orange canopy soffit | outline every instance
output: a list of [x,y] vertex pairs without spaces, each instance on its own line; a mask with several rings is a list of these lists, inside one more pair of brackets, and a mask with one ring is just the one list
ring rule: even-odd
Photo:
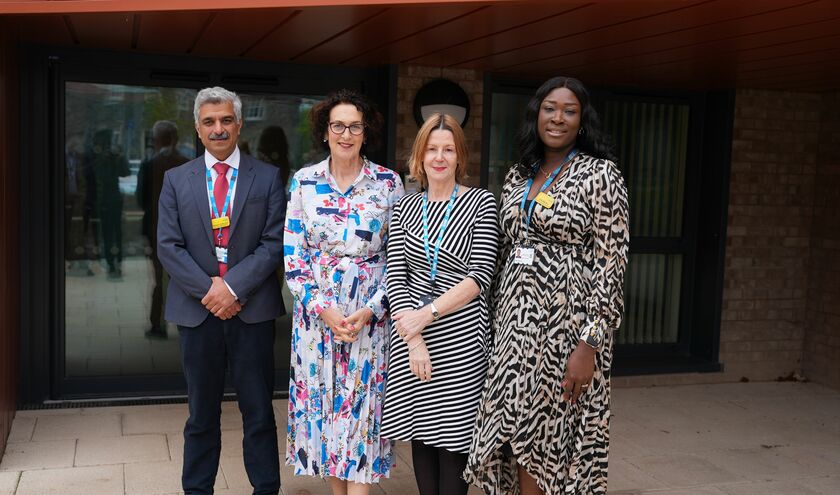
[[458,0],[454,3],[450,0],[36,0],[35,0],[0,0],[0,14],[84,13],[103,12],[132,12],[241,9],[289,7],[297,8],[306,7],[341,6],[389,5],[455,3],[480,3],[484,4],[501,3],[509,3],[511,0]]

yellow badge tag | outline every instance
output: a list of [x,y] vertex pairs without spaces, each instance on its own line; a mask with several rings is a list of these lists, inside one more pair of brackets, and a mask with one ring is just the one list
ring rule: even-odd
[[219,229],[230,226],[230,220],[228,216],[225,216],[217,218],[212,218],[211,221],[212,229]]
[[543,192],[541,192],[533,199],[539,204],[545,208],[551,208],[554,202],[554,198]]

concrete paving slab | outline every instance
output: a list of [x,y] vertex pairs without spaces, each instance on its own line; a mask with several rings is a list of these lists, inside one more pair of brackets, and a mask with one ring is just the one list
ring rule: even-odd
[[821,495],[820,492],[809,488],[795,481],[766,481],[764,482],[755,482],[743,484],[721,485],[717,487],[727,495]]
[[150,409],[144,408],[139,410],[123,412],[123,422],[122,431],[124,435],[134,435],[183,432],[184,427],[188,416],[188,412],[186,408],[171,409],[162,409],[158,408]]
[[822,459],[800,448],[780,447],[760,447],[747,449],[717,450],[696,454],[711,463],[725,468],[749,480],[754,481],[792,480],[810,476],[824,476],[837,472],[838,466],[828,460]]
[[24,410],[20,410],[15,413],[15,417],[37,417],[61,415],[62,416],[69,416],[81,414],[81,408],[57,408],[55,409],[44,409]]
[[72,467],[76,448],[76,440],[60,440],[58,441],[11,443],[6,446],[5,454],[0,462],[0,471],[20,471],[55,468]]
[[17,488],[20,476],[20,472],[14,471],[7,472],[0,472],[0,495],[14,495]]
[[667,487],[680,488],[701,485],[741,481],[745,481],[745,478],[695,455],[687,454],[673,454],[665,456],[654,456],[627,460],[627,461]]
[[11,443],[28,442],[32,440],[32,436],[37,421],[37,417],[18,417],[16,416],[13,421],[7,442]]
[[[746,384],[658,387],[614,390],[610,461],[610,495],[740,495],[744,493],[840,494],[840,458],[839,417],[836,411],[840,392],[811,384],[792,383]],[[127,406],[65,410],[23,411],[16,417],[23,420],[12,433],[19,442],[8,443],[6,459],[0,465],[0,485],[16,482],[30,471],[72,466],[76,440],[28,441],[27,430],[34,437],[42,418],[67,417],[71,425],[90,425],[78,417],[123,417],[122,436],[107,438],[91,436],[78,440],[77,463],[111,463],[123,469],[123,480],[130,493],[179,494],[183,445],[182,428],[187,415],[186,404],[151,406]],[[223,445],[218,494],[231,495],[252,493],[241,459],[241,419],[236,402],[224,402],[223,408]],[[417,492],[411,465],[410,444],[400,441],[395,445],[396,465],[390,478],[371,488],[371,495],[411,495]],[[287,495],[329,493],[328,484],[311,477],[293,477],[291,467],[282,467],[283,494]],[[286,401],[274,401],[281,452],[285,450]],[[146,446],[132,443],[150,438],[156,438]],[[469,495],[481,495],[474,487]]]
[[659,490],[645,491],[638,491],[620,492],[614,493],[610,490],[609,495],[680,495],[726,495],[726,493],[715,487],[694,487],[690,488],[676,489],[672,488]]
[[123,466],[119,465],[111,466],[79,467],[72,468],[27,471],[22,474],[16,495],[124,495],[124,489]]
[[[178,461],[169,461],[125,464],[125,495],[162,495],[181,492],[181,486],[182,463]],[[228,488],[223,475],[220,470],[216,477],[215,490]]]
[[801,484],[824,495],[835,495],[840,493],[840,474],[833,476],[803,479],[798,481]]
[[121,437],[121,416],[117,414],[90,416],[84,416],[80,414],[71,416],[47,416],[39,417],[32,437],[34,441],[42,441],[66,439],[74,439],[104,437]]
[[629,462],[622,459],[611,459],[609,461],[608,471],[609,469],[608,487],[609,493],[613,493],[613,491],[631,493],[638,493],[647,490],[666,488],[667,485],[657,480]]
[[173,460],[183,461],[184,442],[183,433],[166,433],[166,439],[171,461]]
[[75,466],[87,466],[141,462],[162,461],[170,461],[165,435],[137,435],[109,438],[101,438],[79,439],[75,460]]

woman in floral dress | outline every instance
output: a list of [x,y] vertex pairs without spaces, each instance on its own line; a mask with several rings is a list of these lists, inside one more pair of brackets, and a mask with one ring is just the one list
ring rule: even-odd
[[353,91],[340,90],[312,109],[313,132],[331,152],[326,160],[297,172],[292,180],[285,229],[284,258],[287,283],[295,299],[294,306],[286,463],[294,466],[296,474],[329,478],[334,495],[368,494],[369,484],[389,475],[393,459],[390,441],[380,438],[381,406],[386,376],[387,343],[391,323],[382,304],[386,286],[385,253],[391,209],[405,191],[397,173],[366,160],[363,152],[378,141],[382,118],[369,102]]

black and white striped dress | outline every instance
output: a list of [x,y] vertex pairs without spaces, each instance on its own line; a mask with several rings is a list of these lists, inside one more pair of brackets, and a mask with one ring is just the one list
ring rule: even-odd
[[[471,187],[456,198],[440,249],[436,285],[436,298],[467,277],[474,279],[482,291],[477,297],[460,309],[444,316],[424,329],[422,335],[427,345],[433,369],[431,381],[422,382],[410,372],[407,347],[392,326],[381,436],[393,440],[418,440],[428,445],[460,453],[468,452],[477,408],[486,376],[489,338],[489,314],[486,295],[494,273],[499,233],[495,197],[487,190]],[[390,228],[387,255],[387,292],[392,314],[417,307],[420,296],[430,291],[430,266],[424,250],[422,216],[422,193],[405,196],[395,207]],[[433,252],[449,198],[445,201],[429,202],[429,227],[430,247]]]

